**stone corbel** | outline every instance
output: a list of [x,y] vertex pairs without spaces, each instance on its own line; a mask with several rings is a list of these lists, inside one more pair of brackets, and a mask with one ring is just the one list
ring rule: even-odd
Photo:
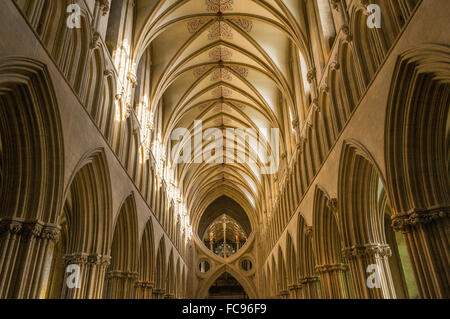
[[333,213],[333,214],[337,214],[338,210],[338,203],[336,198],[332,198],[328,201],[327,206]]
[[102,16],[106,16],[109,13],[110,9],[110,5],[109,0],[96,0],[99,2],[101,10]]
[[135,73],[130,71],[131,72],[128,72],[127,76],[127,80],[131,83],[133,88],[135,88],[137,85],[137,77]]
[[341,28],[341,30],[344,35],[344,37],[347,42],[351,42],[353,39],[353,35],[352,37],[351,32],[349,26],[344,24]]
[[341,0],[331,0],[331,5],[333,9],[339,12],[341,3]]
[[316,76],[316,70],[317,69],[313,68],[309,70],[307,74],[307,81],[311,84],[315,78]]
[[328,93],[329,92],[328,79],[329,78],[325,78],[324,81],[324,83],[320,86],[319,91],[322,92]]
[[98,40],[99,42],[100,36],[99,32],[94,32],[92,37],[90,45],[90,49],[94,49],[96,47]]

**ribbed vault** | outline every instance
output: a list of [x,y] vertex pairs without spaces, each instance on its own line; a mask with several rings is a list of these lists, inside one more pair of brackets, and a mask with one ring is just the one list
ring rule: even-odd
[[[148,1],[138,0],[135,44],[136,48],[134,61],[138,61],[138,76],[143,67],[151,67],[151,74],[143,99],[151,109],[159,130],[156,137],[165,160],[173,170],[173,181],[182,195],[194,229],[198,228],[201,235],[207,225],[202,224],[201,217],[211,203],[221,196],[228,196],[247,212],[249,221],[254,224],[262,220],[262,212],[266,210],[260,200],[264,192],[270,192],[270,178],[260,171],[266,164],[262,150],[246,141],[245,137],[232,141],[226,134],[229,129],[255,129],[248,135],[259,140],[267,155],[279,164],[291,146],[292,119],[298,118],[291,63],[294,56],[305,47],[304,26],[299,13],[303,12],[301,1],[285,0],[252,1],[232,0]],[[199,130],[199,125],[196,121],[201,121],[202,132],[214,128],[217,134],[223,133],[223,152],[212,152],[210,158],[197,163],[179,163],[180,156],[185,156],[185,145],[193,140],[186,138]],[[194,159],[199,150],[212,148],[216,139],[212,137],[187,149],[192,153],[190,158]],[[250,162],[240,163],[234,155],[226,151],[231,142],[237,148],[241,148]],[[275,128],[279,129],[280,151],[271,148],[271,135],[261,130]],[[181,129],[185,129],[178,140],[173,140],[173,135]],[[236,163],[229,163],[228,158],[234,158]]]

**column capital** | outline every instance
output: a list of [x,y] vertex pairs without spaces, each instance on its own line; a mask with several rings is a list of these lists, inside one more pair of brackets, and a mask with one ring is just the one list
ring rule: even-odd
[[108,14],[110,7],[110,5],[109,0],[96,0],[96,1],[99,5],[101,9],[102,15],[105,16]]
[[318,273],[323,273],[335,271],[347,271],[348,269],[348,265],[346,264],[341,263],[338,263],[334,264],[328,264],[316,266],[315,268]]
[[331,0],[331,5],[334,10],[339,11],[340,7],[340,4],[341,0]]
[[154,282],[146,281],[139,281],[135,282],[135,284],[136,289],[137,288],[141,288],[150,289],[154,287]]
[[106,277],[108,279],[113,279],[117,278],[126,279],[137,279],[138,277],[138,273],[136,272],[129,272],[117,270],[115,270],[107,272]]
[[34,238],[45,239],[50,240],[55,242],[59,239],[60,227],[57,225],[51,224],[47,224],[43,222],[38,220],[34,221],[25,221],[21,219],[17,218],[12,218],[8,219],[4,219],[0,220],[0,236],[10,233],[12,235],[18,235],[23,236],[29,238]]
[[342,253],[344,258],[364,257],[373,256],[384,257],[388,257],[392,255],[392,252],[388,244],[366,244],[364,245],[356,245],[348,247],[342,249]]
[[413,228],[421,224],[428,224],[440,219],[444,219],[449,217],[450,211],[450,207],[441,207],[428,210],[417,210],[409,213],[394,215],[392,218],[392,226],[395,231],[409,232]]
[[303,285],[311,283],[317,282],[319,281],[319,277],[317,276],[306,276],[301,278],[300,279],[300,283]]
[[97,265],[108,266],[110,263],[111,257],[109,256],[96,254],[80,253],[75,253],[67,255],[66,254],[63,258],[65,266],[72,264],[85,265]]
[[288,286],[288,290],[292,291],[301,289],[302,287],[302,285],[300,284],[293,284]]

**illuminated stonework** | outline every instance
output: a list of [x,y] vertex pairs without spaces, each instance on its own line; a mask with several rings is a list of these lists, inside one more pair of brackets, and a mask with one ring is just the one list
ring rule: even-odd
[[219,68],[214,71],[211,76],[211,81],[224,80],[228,81],[232,81],[233,79],[231,73],[227,70],[223,68]]
[[[446,31],[450,0],[349,1],[335,0],[112,0],[60,1],[0,0],[0,43],[0,120],[0,199],[0,299],[260,299],[407,299],[450,298],[447,231],[450,213],[448,190],[448,139],[450,76],[450,42]],[[71,19],[80,20],[80,26],[72,30]],[[376,20],[382,21],[382,28],[371,29]]]
[[188,22],[187,25],[188,30],[191,34],[196,32],[202,28],[209,20],[209,19],[205,17],[201,17],[196,19],[195,19]]
[[231,50],[225,47],[216,47],[209,52],[209,56],[212,61],[214,62],[225,61],[230,61],[233,55]]
[[242,29],[248,33],[250,33],[251,32],[253,27],[253,23],[251,20],[243,18],[233,18],[229,20],[231,21],[237,25]]
[[205,73],[209,71],[210,67],[211,66],[205,65],[194,69],[193,74],[195,78],[199,78],[205,74]]
[[249,72],[250,71],[246,68],[241,66],[233,65],[229,67],[235,72],[241,76],[245,78],[248,76]]
[[231,11],[233,10],[233,6],[234,0],[206,0],[207,11],[212,12],[222,12]]
[[232,40],[233,38],[232,28],[226,23],[221,21],[218,21],[211,26],[209,30],[208,39],[211,40],[224,39],[228,40]]
[[216,88],[212,91],[212,96],[215,98],[226,97],[230,97],[232,94],[232,90],[228,88],[223,86],[220,86]]

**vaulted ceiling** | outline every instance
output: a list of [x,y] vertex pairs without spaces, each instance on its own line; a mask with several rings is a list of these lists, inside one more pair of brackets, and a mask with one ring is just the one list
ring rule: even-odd
[[[203,130],[216,127],[224,132],[228,128],[253,128],[257,131],[261,128],[280,128],[280,156],[287,150],[286,134],[295,104],[292,74],[292,55],[305,45],[305,38],[301,30],[306,30],[302,17],[302,1],[296,0],[182,0],[136,0],[137,15],[135,45],[137,62],[150,49],[151,63],[151,83],[148,97],[149,105],[162,107],[160,138],[169,155],[172,148],[171,133],[178,128],[186,128],[194,135],[194,121],[202,120]],[[253,158],[255,165],[244,164],[206,163],[196,164],[192,163],[173,165],[176,180],[187,204],[194,227],[198,227],[202,214],[213,201],[225,195],[237,202],[246,212],[252,224],[260,222],[262,193],[269,191],[263,180],[272,178],[260,174],[261,158],[256,149],[252,149],[241,140],[237,144],[243,145],[248,156]],[[204,149],[210,144],[212,140],[202,142]],[[267,146],[267,136],[259,134]]]

